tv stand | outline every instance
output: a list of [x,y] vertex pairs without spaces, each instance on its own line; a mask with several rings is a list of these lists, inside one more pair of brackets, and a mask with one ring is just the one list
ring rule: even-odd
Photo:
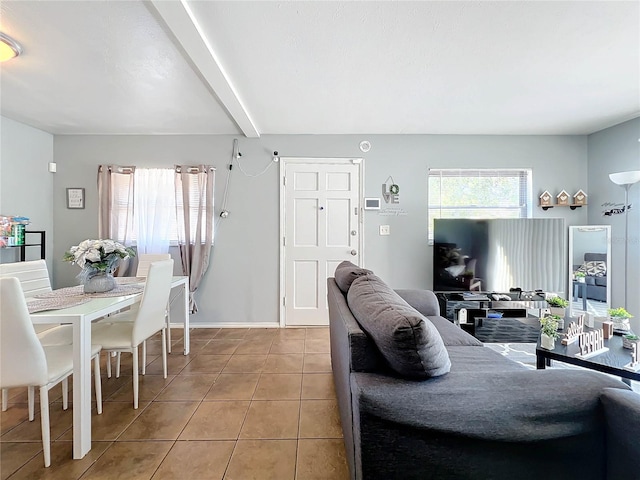
[[[453,322],[457,320],[459,310],[465,308],[468,310],[482,310],[477,313],[486,313],[490,310],[501,312],[501,311],[518,309],[524,311],[522,316],[527,316],[527,311],[535,309],[547,308],[547,304],[543,297],[538,296],[539,300],[532,298],[523,298],[521,292],[469,292],[457,291],[455,292],[434,292],[438,299],[440,305],[441,315]],[[503,299],[497,300],[491,295],[500,295]]]

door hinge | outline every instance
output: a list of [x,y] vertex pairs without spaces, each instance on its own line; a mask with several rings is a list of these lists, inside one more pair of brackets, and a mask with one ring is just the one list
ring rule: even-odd
[[286,297],[283,297],[282,300],[282,305],[285,306],[286,306]]
[[283,236],[283,246],[286,246],[286,236]]
[[286,176],[284,176],[283,179],[283,185],[286,186]]

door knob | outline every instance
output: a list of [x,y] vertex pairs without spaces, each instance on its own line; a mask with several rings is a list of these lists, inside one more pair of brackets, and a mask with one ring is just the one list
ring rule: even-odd
[[350,253],[352,256],[356,256],[357,255],[357,251],[354,249],[353,248],[350,252]]

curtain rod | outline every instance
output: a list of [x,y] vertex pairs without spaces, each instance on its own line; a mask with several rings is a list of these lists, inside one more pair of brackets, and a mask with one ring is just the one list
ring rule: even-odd
[[175,170],[178,174],[182,172],[182,168],[186,169],[187,173],[198,173],[206,171],[216,171],[215,167],[207,165],[193,166],[175,165]]

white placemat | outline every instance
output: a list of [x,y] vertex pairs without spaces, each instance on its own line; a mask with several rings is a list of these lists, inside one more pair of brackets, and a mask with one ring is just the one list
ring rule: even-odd
[[41,298],[30,300],[27,304],[29,313],[35,313],[48,310],[55,310],[67,308],[79,305],[90,301],[91,298],[87,296],[65,296],[63,297],[58,297],[39,299]]
[[85,294],[83,285],[79,285],[74,287],[67,287],[55,290],[51,292],[35,296],[35,298],[42,299],[69,297],[76,297],[78,296],[90,298],[101,297],[112,297],[130,295],[140,293],[144,290],[144,285],[118,285],[112,290],[105,292]]

